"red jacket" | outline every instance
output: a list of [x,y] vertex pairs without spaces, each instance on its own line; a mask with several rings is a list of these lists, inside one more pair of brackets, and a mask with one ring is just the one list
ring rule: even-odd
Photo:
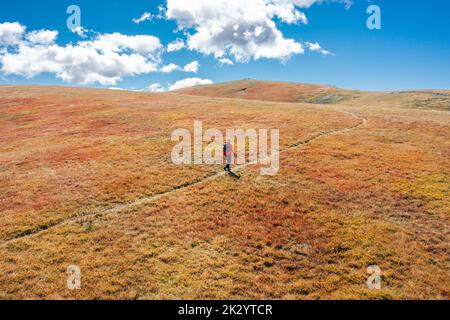
[[226,143],[224,146],[224,148],[223,153],[224,151],[224,156],[230,156],[234,154],[233,147],[234,146],[230,143]]

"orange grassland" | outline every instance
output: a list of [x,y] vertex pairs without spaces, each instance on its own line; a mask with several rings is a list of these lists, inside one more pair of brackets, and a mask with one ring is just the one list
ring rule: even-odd
[[[198,87],[163,94],[57,87],[0,86],[0,298],[13,299],[449,299],[450,127],[450,91],[423,91],[388,93],[373,93],[343,90],[332,87],[246,80],[218,85]],[[202,120],[204,128],[272,128],[280,130],[280,172],[275,176],[261,176],[258,166],[251,165],[240,169],[241,180],[218,174],[223,167],[202,165],[175,166],[169,158],[175,142],[171,141],[172,130],[179,128],[193,129],[193,120]],[[68,265],[78,265],[82,273],[81,290],[69,290],[66,285]],[[370,290],[366,284],[369,265],[378,265],[382,272],[381,290]]]

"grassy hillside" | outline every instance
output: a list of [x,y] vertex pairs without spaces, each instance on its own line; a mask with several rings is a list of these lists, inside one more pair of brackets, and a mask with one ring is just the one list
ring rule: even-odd
[[249,80],[236,81],[225,83],[192,87],[179,90],[176,92],[187,94],[214,97],[233,98],[255,100],[279,102],[294,102],[315,103],[332,104],[337,103],[352,97],[352,92],[328,86],[315,85],[295,83],[289,83]]
[[[186,89],[173,93],[155,94],[69,88],[0,86],[0,298],[74,298],[177,299],[181,298],[292,299],[371,298],[377,299],[428,298],[449,299],[448,259],[450,196],[450,119],[447,92],[371,93],[348,91],[322,86],[246,81]],[[205,128],[280,128],[281,170],[275,177],[260,176],[257,165],[241,169],[242,178],[239,182],[221,174],[221,166],[174,166],[169,159],[174,143],[169,139],[175,128],[193,129],[193,120],[202,120]],[[82,272],[82,288],[78,292],[66,289],[67,265],[79,265]],[[382,269],[382,290],[369,290],[366,285],[368,266],[374,264]],[[337,95],[345,98],[330,102]]]
[[217,84],[192,87],[179,90],[177,92],[183,94],[195,95],[209,97],[235,98],[240,99],[280,102],[303,103],[326,105],[343,104],[361,106],[367,105],[380,106],[392,106],[404,108],[430,109],[450,111],[450,91],[437,90],[419,91],[387,92],[368,92],[352,90],[347,90],[329,86],[295,83],[246,80]]

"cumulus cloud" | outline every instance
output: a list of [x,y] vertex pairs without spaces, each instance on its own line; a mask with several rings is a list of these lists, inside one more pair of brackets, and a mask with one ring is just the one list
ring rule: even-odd
[[139,24],[145,21],[148,21],[152,19],[152,14],[148,12],[144,12],[139,18],[133,18],[132,20],[135,24]]
[[27,34],[26,38],[30,43],[35,44],[49,45],[54,43],[58,35],[58,31],[46,30],[41,30],[39,31],[33,31]]
[[160,71],[164,73],[171,73],[175,71],[182,71],[186,72],[197,73],[199,69],[200,65],[198,61],[194,61],[186,65],[182,68],[180,66],[173,63],[167,64],[160,68]]
[[200,85],[213,84],[214,82],[208,79],[196,78],[187,78],[177,81],[173,84],[169,84],[166,86],[164,86],[159,83],[154,83],[149,86],[148,85],[147,91],[155,93],[159,93],[176,90],[189,87]]
[[173,52],[178,51],[184,48],[185,46],[184,40],[180,39],[176,39],[176,40],[172,42],[167,45],[167,51],[169,52]]
[[327,50],[323,49],[319,43],[317,42],[314,43],[308,42],[305,43],[306,46],[309,50],[314,52],[318,52],[324,55],[334,55],[333,53]]
[[23,34],[25,33],[26,27],[21,25],[17,22],[11,23],[8,22],[4,23],[0,23],[0,46],[11,46],[18,45],[22,39]]
[[269,3],[267,6],[268,15],[270,18],[277,17],[287,24],[300,23],[307,24],[308,20],[305,14],[301,12],[296,9],[294,4],[290,2],[286,1],[287,2],[281,2]]
[[306,16],[301,10],[308,8],[317,3],[338,2],[344,3],[348,7],[352,4],[351,0],[248,0],[244,1],[228,0],[167,0],[166,18],[177,21],[178,28],[187,34],[187,46],[190,50],[194,50],[206,55],[212,55],[220,61],[231,61],[231,57],[237,62],[247,62],[252,59],[268,58],[286,61],[293,55],[305,53],[301,42],[285,37],[277,25],[278,21],[288,24],[307,24],[308,20]]
[[353,1],[351,0],[342,0],[339,2],[343,2],[345,6],[345,7],[347,10],[351,8],[353,4]]
[[184,66],[183,70],[186,72],[188,72],[197,73],[199,69],[200,65],[198,61],[194,61]]
[[290,1],[283,2],[260,0],[237,1],[233,0],[168,0],[166,15],[168,19],[176,20],[179,29],[188,31],[193,29],[194,33],[188,35],[187,45],[189,49],[198,51],[207,55],[213,55],[218,59],[229,55],[238,61],[245,62],[251,59],[270,58],[285,60],[295,54],[303,53],[302,45],[294,40],[285,38],[272,19],[278,17],[286,22],[292,23],[297,22],[304,22],[303,16]]
[[170,64],[163,66],[160,70],[161,72],[166,73],[171,73],[177,70],[180,70],[180,67],[178,65],[171,63]]
[[153,83],[155,84],[151,84],[148,88],[149,93],[150,92],[157,93],[165,92],[168,90],[159,83]]
[[232,65],[234,64],[230,59],[226,58],[220,58],[218,61],[220,65]]
[[80,26],[72,29],[70,31],[76,34],[80,37],[82,38],[86,38],[88,36],[87,34],[93,31],[91,31]]
[[57,32],[44,30],[25,33],[25,27],[17,23],[2,23],[0,27],[0,48],[3,53],[0,56],[0,72],[5,75],[17,75],[31,78],[42,73],[51,73],[66,82],[82,84],[98,84],[113,86],[124,77],[156,72],[160,63],[160,54],[163,48],[158,38],[147,35],[128,36],[117,33],[97,35],[93,40],[86,40],[73,44],[62,46],[55,44]]
[[99,83],[103,85],[114,85],[124,77],[153,72],[157,70],[157,64],[140,55],[136,54],[122,54],[114,52],[101,53],[96,50],[89,47],[68,45],[64,47],[54,45],[47,47],[42,46],[32,47],[25,45],[21,45],[16,53],[8,53],[1,57],[0,60],[2,67],[1,71],[6,75],[14,74],[30,78],[45,72],[54,74],[59,78],[66,82],[84,84],[90,84]]
[[303,8],[308,8],[317,3],[317,4],[329,2],[337,2],[342,3],[344,4],[346,9],[350,8],[353,4],[353,0],[278,0],[278,2],[288,2],[292,3],[297,6]]
[[112,90],[121,91],[126,91],[126,89],[119,87],[109,87],[108,89]]
[[208,79],[194,78],[185,78],[187,79],[180,80],[169,86],[169,91],[171,91],[189,87],[196,86],[200,85],[213,84],[214,82]]
[[98,50],[105,53],[108,52],[122,52],[128,50],[138,53],[143,54],[154,53],[162,48],[160,41],[157,37],[146,35],[135,35],[133,36],[123,35],[119,33],[114,33],[110,34],[105,34],[97,36],[95,40],[91,41],[87,41],[80,43],[80,45]]

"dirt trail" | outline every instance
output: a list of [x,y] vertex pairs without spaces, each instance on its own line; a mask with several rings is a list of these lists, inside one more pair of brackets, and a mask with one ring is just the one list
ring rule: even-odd
[[[161,198],[172,194],[184,189],[199,185],[227,174],[227,173],[223,171],[209,176],[202,177],[169,190],[152,196],[143,198],[130,203],[121,204],[109,209],[95,212],[83,213],[79,215],[35,228],[16,235],[14,237],[0,241],[0,245],[6,245],[10,243],[39,235],[44,233],[54,228],[68,224],[82,221],[87,218],[93,218],[115,214],[123,210],[153,202]],[[282,154],[299,147],[307,145],[314,141],[323,137],[329,136],[351,131],[365,125],[368,121],[367,119],[351,112],[339,110],[334,110],[334,111],[352,116],[352,117],[361,121],[359,123],[350,127],[340,129],[321,132],[313,135],[308,138],[291,145],[285,149],[280,151],[279,154]],[[233,167],[234,172],[238,172],[250,165],[251,163]]]

